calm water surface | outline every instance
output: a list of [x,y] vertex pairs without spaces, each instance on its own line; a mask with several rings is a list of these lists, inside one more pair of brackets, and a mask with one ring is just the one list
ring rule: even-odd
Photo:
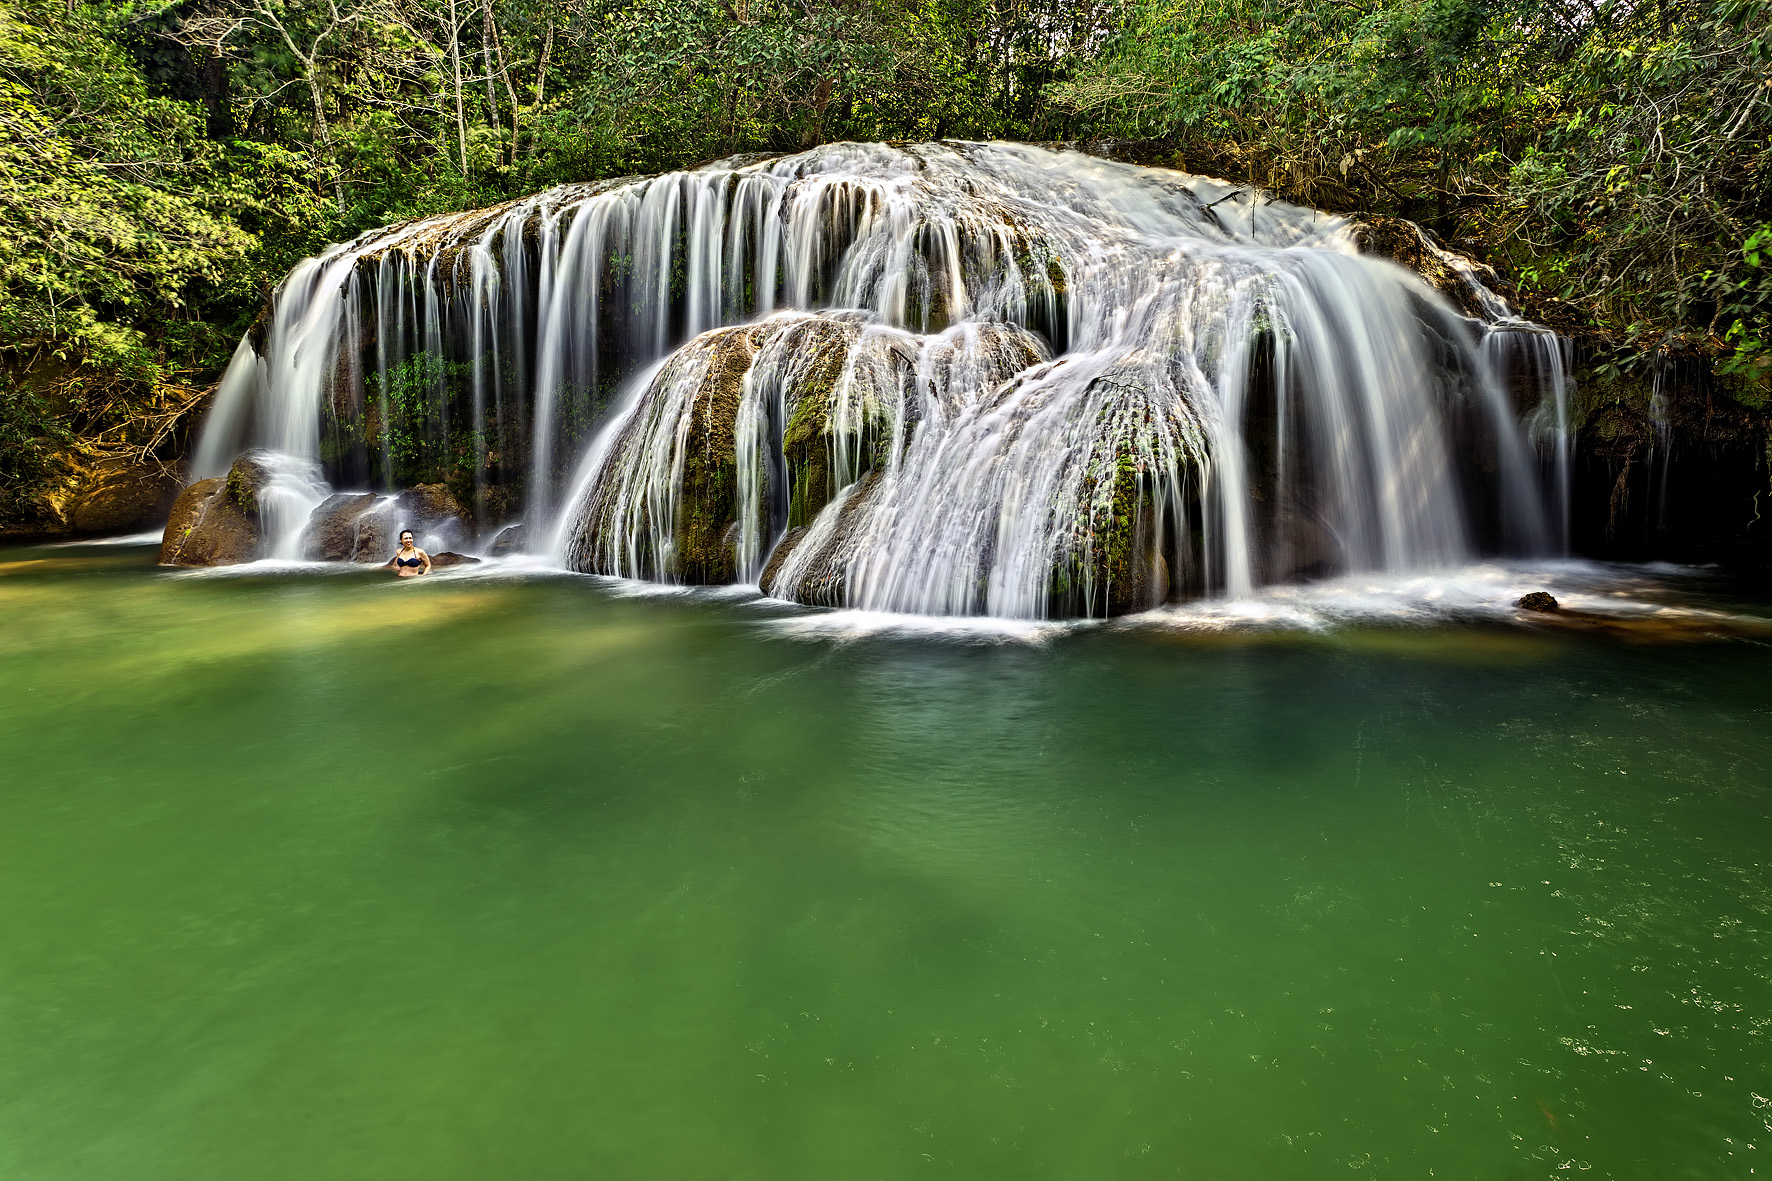
[[1285,628],[1101,627],[994,636],[862,635],[811,615],[715,596],[636,596],[582,577],[443,577],[408,586],[356,575],[189,576],[154,570],[151,550],[116,547],[0,551],[0,1176],[10,1179],[461,1178],[1253,1178],[1737,1178],[1772,1164],[1772,647],[1750,630],[1725,639],[1589,633],[1462,622]]

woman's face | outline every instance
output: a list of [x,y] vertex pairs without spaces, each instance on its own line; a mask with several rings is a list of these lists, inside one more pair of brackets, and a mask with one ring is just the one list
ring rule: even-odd
[[413,534],[409,531],[400,533],[400,541],[402,548],[411,547],[413,544]]

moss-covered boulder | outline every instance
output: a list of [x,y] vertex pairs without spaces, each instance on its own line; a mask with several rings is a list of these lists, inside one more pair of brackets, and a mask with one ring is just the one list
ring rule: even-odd
[[585,500],[575,509],[567,564],[582,571],[698,584],[732,582],[737,573],[733,534],[739,514],[737,420],[747,375],[765,332],[756,326],[744,326],[707,332],[679,350],[658,373],[617,436]]
[[256,514],[245,511],[231,492],[228,479],[219,477],[199,481],[186,488],[175,501],[164,533],[159,561],[163,565],[210,566],[237,564],[252,560],[256,556],[260,540]]
[[776,548],[758,583],[766,595],[808,605],[838,607],[850,605],[850,572],[857,554],[858,537],[878,503],[883,484],[882,470],[875,467],[845,489],[840,503],[829,505],[810,526],[790,530]]
[[1069,524],[1059,534],[1054,548],[1049,610],[1052,616],[1114,616],[1152,609],[1167,600],[1172,589],[1169,555],[1188,543],[1182,496],[1196,462],[1199,429],[1179,401],[1150,396],[1135,373],[1104,376],[1092,392],[1093,440],[1077,455],[1073,505],[1057,514]]
[[275,454],[258,448],[241,454],[236,460],[225,477],[227,490],[234,503],[245,512],[255,517],[260,513],[259,495],[276,479]]
[[832,318],[809,318],[782,333],[770,346],[793,354],[795,362],[785,368],[782,393],[785,416],[782,446],[789,495],[787,525],[792,528],[808,525],[842,488],[886,463],[897,417],[906,408],[916,360],[912,338],[899,333]]

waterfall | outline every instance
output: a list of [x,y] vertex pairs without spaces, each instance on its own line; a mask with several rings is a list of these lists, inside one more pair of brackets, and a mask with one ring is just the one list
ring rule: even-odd
[[[193,460],[194,475],[218,474],[244,446],[268,447],[321,466],[334,484],[384,488],[447,482],[486,532],[521,515],[532,544],[574,569],[665,581],[758,583],[782,598],[879,610],[1030,617],[1136,611],[1176,595],[1243,594],[1264,583],[1353,571],[1438,567],[1490,552],[1548,553],[1566,544],[1569,425],[1564,343],[1513,316],[1477,267],[1421,239],[1473,292],[1467,317],[1413,272],[1362,253],[1350,222],[1219,181],[1024,145],[944,143],[908,146],[837,144],[782,158],[561,188],[501,206],[378,230],[297,266],[225,376]],[[1532,407],[1515,406],[1522,380],[1543,393]]]

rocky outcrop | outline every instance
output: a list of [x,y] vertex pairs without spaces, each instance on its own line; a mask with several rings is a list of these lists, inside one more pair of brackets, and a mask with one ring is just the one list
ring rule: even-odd
[[303,535],[302,552],[304,559],[312,561],[377,562],[385,559],[388,549],[385,526],[370,512],[382,498],[372,493],[338,493],[329,497],[314,509]]
[[480,558],[449,551],[430,554],[433,569],[442,569],[457,566],[477,564],[481,562]]
[[525,524],[517,523],[506,527],[499,531],[486,551],[493,557],[510,557],[525,552],[527,535]]
[[1491,319],[1503,305],[1494,290],[1502,285],[1499,276],[1491,267],[1438,245],[1424,228],[1404,218],[1370,215],[1348,227],[1359,252],[1393,261],[1413,271],[1467,316]]
[[708,332],[680,350],[652,382],[632,416],[612,443],[607,471],[578,512],[568,563],[585,572],[631,575],[693,584],[731,582],[737,573],[733,529],[739,515],[737,421],[746,378],[765,330],[747,326]]
[[196,482],[185,489],[176,500],[165,531],[159,560],[162,565],[213,566],[236,564],[253,560],[260,542],[256,515],[245,510],[233,495],[228,478],[213,478]]
[[260,512],[259,496],[277,477],[273,453],[255,448],[240,455],[230,469],[226,478],[227,489],[235,504],[245,512],[256,518]]
[[336,493],[315,508],[303,533],[302,552],[306,560],[385,563],[397,547],[400,530],[413,529],[422,547],[435,548],[460,543],[467,533],[465,514],[451,493],[441,484],[421,485],[390,498],[371,493]]

